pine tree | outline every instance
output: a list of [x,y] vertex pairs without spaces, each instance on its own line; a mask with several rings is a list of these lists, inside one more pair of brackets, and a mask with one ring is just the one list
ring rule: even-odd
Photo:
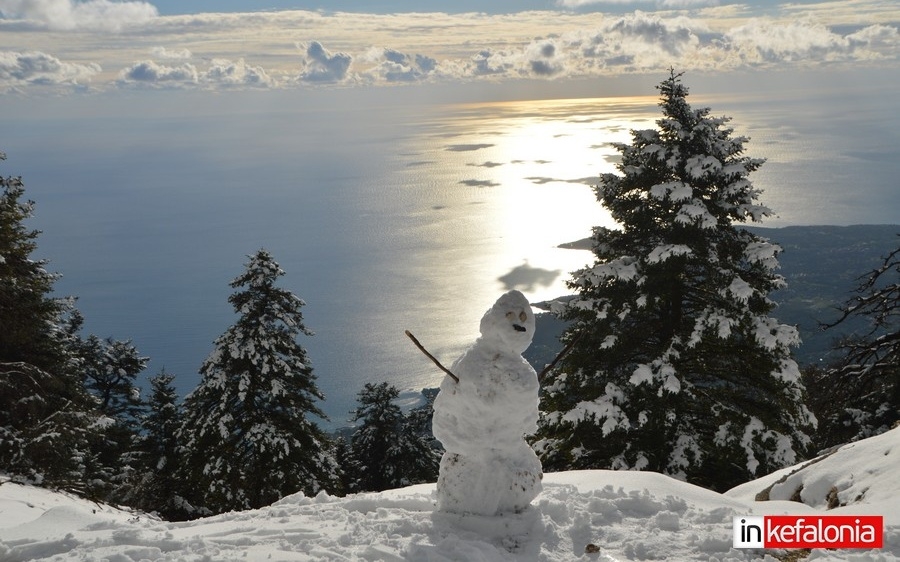
[[80,343],[81,369],[83,373],[87,390],[97,398],[99,410],[106,416],[128,423],[136,422],[140,418],[143,407],[138,386],[136,382],[138,376],[145,368],[149,358],[141,356],[131,341],[122,341],[109,338],[102,340],[95,335],[91,335]]
[[[437,460],[439,464],[441,454],[443,453],[443,448],[440,442],[434,437],[433,432],[434,402],[439,390],[435,388],[422,389],[422,395],[424,403],[411,409],[405,416],[405,424],[413,434],[424,440],[429,447],[437,452]],[[437,472],[435,472],[434,477],[426,480],[431,481],[437,478]]]
[[349,455],[350,463],[344,469],[350,473],[350,491],[380,491],[435,480],[438,472],[439,455],[417,431],[417,424],[409,421],[395,402],[400,393],[396,387],[384,382],[379,384],[367,383],[358,396],[358,404],[353,421],[362,422],[351,438]]
[[[0,177],[0,316],[0,466],[15,477],[76,490],[83,490],[84,464],[90,434],[97,421],[92,402],[84,389],[71,348],[66,316],[73,311],[71,300],[50,297],[57,275],[45,270],[46,262],[32,259],[39,231],[26,229],[24,221],[33,215],[33,201],[23,201],[24,185],[20,177]],[[0,152],[0,162],[6,156]]]
[[142,431],[136,449],[137,475],[132,493],[124,499],[127,504],[148,512],[154,512],[168,520],[186,519],[198,513],[184,498],[185,492],[181,481],[178,477],[180,459],[177,432],[181,422],[182,412],[173,382],[175,377],[164,370],[150,379],[151,391],[147,404],[146,413],[141,420]]
[[880,434],[894,427],[900,420],[900,247],[884,257],[881,265],[863,276],[855,291],[856,296],[842,306],[840,318],[824,327],[831,329],[837,328],[851,317],[865,317],[868,321],[868,331],[840,341],[838,347],[843,353],[842,359],[828,368],[816,371],[817,376],[812,376],[819,408],[814,410],[821,417],[818,446],[827,447]]
[[[27,229],[24,222],[33,215],[34,201],[23,201],[24,185],[20,177],[0,177],[0,283],[0,326],[0,359],[7,362],[25,361],[41,369],[52,371],[61,369],[70,360],[60,330],[64,315],[71,309],[71,302],[50,297],[55,282],[60,276],[46,271],[47,260],[32,260],[31,255],[37,248],[36,240],[41,231]],[[0,161],[5,160],[5,155],[0,152]]]
[[85,387],[95,400],[98,411],[103,417],[103,423],[96,427],[91,442],[91,451],[86,460],[88,484],[87,494],[91,497],[113,503],[128,503],[126,498],[131,495],[137,462],[135,457],[137,444],[144,407],[136,381],[137,377],[144,369],[150,358],[141,356],[135,346],[129,341],[121,341],[110,338],[101,339],[93,334],[84,339],[75,336],[73,346],[79,361],[79,369],[85,382]]
[[304,325],[301,311],[304,301],[274,284],[284,273],[267,251],[261,250],[251,257],[244,273],[230,284],[237,291],[228,298],[240,319],[215,341],[215,349],[202,365],[200,384],[184,401],[184,422],[177,437],[183,448],[185,481],[197,494],[194,503],[216,512],[261,507],[297,491],[311,494],[330,489],[337,484],[336,469],[328,438],[309,417],[326,418],[314,402],[322,399],[306,351],[296,340],[300,334],[313,335]]
[[743,155],[744,137],[733,137],[726,117],[710,117],[710,109],[693,110],[686,100],[688,92],[679,75],[673,71],[660,85],[662,115],[657,129],[632,131],[632,144],[616,145],[622,157],[617,174],[604,174],[595,193],[621,228],[595,228],[593,239],[594,264],[576,273],[569,286],[578,293],[561,312],[572,324],[562,338],[568,342],[578,339],[560,367],[545,381],[544,414],[537,444],[547,470],[597,468],[652,470],[720,490],[800,460],[805,453],[815,420],[804,405],[804,390],[790,348],[800,343],[796,330],[768,316],[775,306],[767,294],[785,284],[775,272],[779,247],[734,225],[748,220],[759,221],[771,212],[757,202],[759,194],[747,177],[764,162]]

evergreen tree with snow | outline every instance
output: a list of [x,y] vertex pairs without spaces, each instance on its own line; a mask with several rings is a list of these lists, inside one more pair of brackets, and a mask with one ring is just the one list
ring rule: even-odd
[[412,408],[405,415],[405,423],[413,433],[425,441],[432,449],[436,450],[438,455],[443,451],[443,447],[433,434],[434,402],[439,390],[435,388],[429,388],[422,391],[423,404]]
[[144,405],[135,379],[144,369],[150,358],[141,356],[132,342],[116,340],[112,338],[102,339],[92,334],[85,339],[73,335],[75,353],[79,358],[79,368],[85,382],[85,387],[95,400],[98,411],[103,417],[104,423],[97,427],[92,439],[91,452],[86,458],[86,465],[90,496],[112,503],[127,503],[126,496],[131,495],[137,462],[135,457]]
[[174,384],[174,376],[164,370],[150,379],[151,391],[146,408],[146,413],[141,420],[142,431],[137,446],[137,475],[133,492],[124,502],[147,512],[154,512],[168,520],[186,519],[195,514],[193,508],[184,499],[185,494],[182,483],[178,477],[180,455],[178,449],[177,432],[181,422],[182,412]]
[[[81,491],[85,472],[84,459],[87,453],[89,436],[99,420],[77,370],[77,362],[71,350],[70,333],[67,329],[68,315],[74,310],[70,300],[51,297],[57,275],[46,271],[46,261],[32,259],[39,231],[27,229],[24,222],[33,215],[34,202],[23,200],[24,185],[20,177],[0,177],[0,468],[18,478]],[[0,162],[6,156],[0,152]]]
[[215,512],[261,507],[297,491],[313,494],[336,486],[336,467],[327,437],[312,420],[312,416],[326,418],[315,402],[322,399],[306,350],[296,341],[299,334],[313,335],[303,324],[302,299],[275,285],[284,272],[267,251],[260,250],[248,260],[245,272],[230,283],[237,291],[228,298],[240,318],[215,341],[215,349],[201,367],[201,383],[184,400],[184,421],[177,435],[183,452],[183,472],[186,483],[197,493],[191,502]]
[[384,382],[379,384],[366,383],[363,390],[358,394],[358,406],[352,421],[361,423],[351,437],[348,465],[343,468],[348,474],[349,492],[380,491],[436,480],[438,472],[439,455],[417,431],[416,424],[410,423],[396,403],[399,393],[396,387]]
[[900,421],[900,247],[886,255],[879,266],[861,277],[860,283],[855,290],[856,295],[841,307],[841,313],[837,320],[824,326],[829,329],[839,328],[849,318],[862,317],[867,320],[867,330],[863,333],[842,339],[837,346],[844,354],[836,363],[825,369],[816,370],[811,378],[815,388],[813,395],[816,399],[814,409],[821,421],[817,446],[826,447],[873,436],[889,430]]
[[692,110],[680,75],[673,72],[659,86],[663,117],[657,121],[658,129],[632,131],[632,144],[616,145],[622,157],[616,174],[602,175],[596,194],[620,228],[596,228],[593,235],[594,264],[576,272],[569,286],[578,293],[560,311],[572,324],[562,338],[567,342],[577,340],[559,368],[544,381],[543,416],[537,444],[545,470],[600,468],[653,470],[720,491],[802,459],[816,420],[804,405],[804,389],[790,348],[799,344],[798,332],[769,316],[776,305],[767,296],[785,283],[775,272],[779,247],[735,225],[747,221],[759,221],[771,211],[758,203],[759,193],[747,177],[764,162],[744,155],[745,138],[733,136],[726,117],[711,117],[709,108]]
[[78,344],[81,358],[81,368],[87,389],[97,400],[99,409],[104,415],[134,425],[141,416],[143,404],[140,398],[140,390],[137,384],[137,377],[145,368],[150,358],[142,356],[131,341],[114,340],[113,338],[102,339],[92,334]]

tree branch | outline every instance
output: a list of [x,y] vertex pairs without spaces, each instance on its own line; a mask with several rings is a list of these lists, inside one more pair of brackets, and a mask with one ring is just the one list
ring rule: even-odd
[[576,335],[548,365],[542,370],[538,376],[538,382],[540,383],[548,372],[553,369],[556,364],[568,353],[581,338],[584,332],[581,332]]
[[459,378],[448,369],[441,364],[432,354],[428,352],[418,340],[409,330],[405,330],[405,333],[422,353],[426,355],[436,366],[449,376],[457,383],[459,383]]

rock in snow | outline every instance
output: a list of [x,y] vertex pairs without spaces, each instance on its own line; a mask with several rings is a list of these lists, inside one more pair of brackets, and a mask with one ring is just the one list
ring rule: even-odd
[[[298,493],[262,509],[220,515],[190,522],[170,523],[43,489],[5,482],[0,485],[0,561],[34,560],[139,562],[147,561],[380,561],[463,562],[536,561],[546,562],[652,560],[693,561],[777,561],[785,552],[732,549],[732,515],[745,515],[826,513],[825,509],[783,500],[757,501],[751,499],[781,477],[777,474],[743,485],[723,495],[654,473],[619,471],[579,471],[545,475],[542,492],[524,513],[498,516],[461,515],[436,511],[436,485],[426,484],[378,493],[367,493],[338,498],[324,494],[311,498]],[[885,544],[882,550],[813,550],[807,559],[813,562],[884,562],[900,560],[900,500],[896,468],[900,463],[900,428],[880,436],[854,443],[814,463],[805,463],[786,483],[820,489],[829,477],[840,493],[849,505],[826,512],[847,515],[873,513],[885,516]],[[856,490],[867,490],[860,498]]]
[[450,368],[459,380],[445,377],[434,403],[433,433],[445,448],[437,484],[437,506],[440,511],[486,515],[522,512],[541,491],[541,463],[523,436],[536,432],[538,417],[538,383],[535,371],[521,355],[530,344],[534,333],[535,319],[528,301],[520,291],[510,291],[500,297],[482,318],[480,326],[481,335]]

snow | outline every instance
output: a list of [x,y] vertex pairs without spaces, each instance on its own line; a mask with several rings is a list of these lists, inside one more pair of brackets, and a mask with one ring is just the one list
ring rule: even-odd
[[[850,444],[818,460],[789,468],[720,494],[655,473],[624,471],[576,471],[544,475],[543,491],[524,513],[489,517],[438,512],[435,484],[425,484],[379,493],[368,493],[339,498],[322,493],[315,497],[291,495],[263,509],[229,513],[190,522],[167,522],[142,514],[131,513],[45,489],[4,482],[0,486],[0,560],[110,560],[115,562],[229,560],[318,561],[334,560],[443,562],[460,560],[489,562],[530,561],[550,562],[652,560],[763,561],[776,562],[775,551],[732,550],[732,515],[746,515],[826,513],[820,492],[835,486],[846,505],[827,513],[850,515],[873,514],[885,516],[885,548],[874,551],[813,551],[807,559],[816,562],[900,560],[900,481],[895,474],[900,454],[900,428],[886,434]],[[785,500],[801,485],[812,495],[801,494],[810,505]],[[754,501],[755,496],[771,487],[770,501]],[[599,546],[599,553],[585,553],[588,544]]]
[[658,246],[647,256],[646,261],[651,264],[667,261],[670,257],[684,255],[692,253],[692,251],[688,246],[681,244],[663,244]]
[[[895,526],[900,524],[900,478],[897,473],[897,468],[900,464],[900,427],[886,433],[845,445],[799,465],[783,469],[753,482],[742,485],[728,492],[729,496],[747,500],[752,499],[756,494],[766,490],[771,499],[781,500],[789,499],[797,493],[804,503],[819,509],[826,509],[831,501],[845,506],[836,508],[834,513],[859,514],[874,513],[889,516]],[[829,499],[835,493],[835,499]]]

